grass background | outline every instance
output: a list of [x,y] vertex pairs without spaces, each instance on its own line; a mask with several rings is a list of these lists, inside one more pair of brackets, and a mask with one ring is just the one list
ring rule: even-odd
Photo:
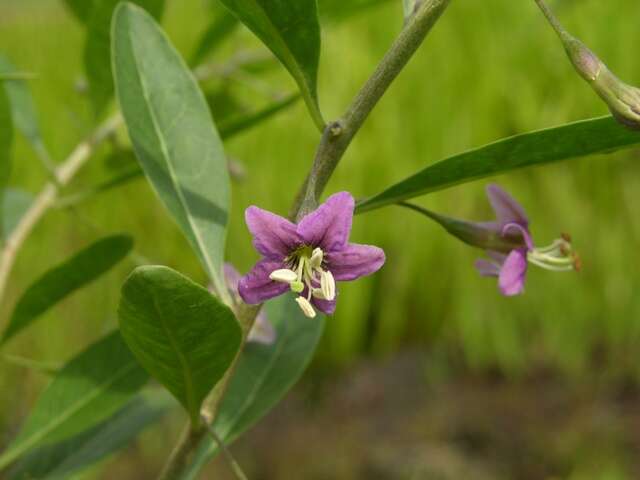
[[[455,364],[479,371],[496,370],[516,381],[536,367],[550,368],[572,379],[605,378],[638,378],[640,247],[638,151],[580,159],[514,173],[494,179],[519,199],[530,215],[535,240],[544,245],[564,231],[570,232],[585,264],[580,274],[556,274],[531,268],[525,296],[501,298],[493,281],[478,277],[471,264],[480,253],[447,236],[440,228],[411,212],[392,207],[359,216],[354,225],[352,241],[380,245],[387,251],[387,264],[377,276],[340,286],[339,309],[329,323],[312,372],[348,369],[358,358],[383,357],[411,346],[429,351],[443,375],[455,375]],[[607,109],[575,73],[532,0],[454,1],[427,41],[371,115],[335,173],[326,193],[347,189],[357,197],[369,195],[446,156],[513,134],[604,114]],[[22,69],[38,74],[30,84],[39,111],[44,137],[54,159],[61,160],[96,125],[86,99],[74,88],[82,72],[83,29],[57,0],[3,0],[0,6],[0,50]],[[165,263],[204,283],[205,278],[193,254],[145,182],[138,181],[86,202],[73,212],[58,209],[49,213],[32,235],[19,257],[10,283],[8,300],[0,308],[5,320],[17,295],[35,278],[79,248],[107,232],[128,231],[135,236],[137,251],[155,263]],[[227,152],[244,163],[249,175],[234,187],[227,256],[244,272],[256,259],[241,214],[250,203],[285,214],[312,158],[319,137],[301,102],[275,119],[226,143]],[[338,117],[387,49],[402,24],[401,2],[394,0],[341,22],[324,22],[320,77],[320,100],[326,119]],[[58,364],[113,327],[121,283],[133,264],[125,263],[55,308],[9,346],[8,352]],[[631,83],[640,83],[640,57],[633,52],[640,39],[640,4],[634,0],[559,0],[552,3],[567,28],[593,48],[617,75]],[[42,375],[2,364],[0,382],[0,405],[0,421],[10,432],[47,380]],[[212,15],[202,0],[169,1],[164,24],[171,39],[187,58]],[[455,216],[482,220],[491,216],[482,180],[418,199],[424,206]],[[11,184],[36,193],[46,177],[25,140],[17,139]],[[102,178],[110,171],[101,158],[109,152],[105,146],[69,189],[70,193]],[[261,48],[249,33],[241,30],[210,60],[222,62],[239,49]],[[255,101],[264,85],[244,79],[233,87],[247,104]],[[269,91],[294,91],[293,81],[280,70],[268,73]]]

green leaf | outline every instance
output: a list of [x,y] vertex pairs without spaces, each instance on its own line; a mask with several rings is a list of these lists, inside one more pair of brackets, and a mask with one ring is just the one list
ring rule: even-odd
[[[4,212],[6,189],[10,175],[11,165],[11,149],[13,141],[13,125],[10,107],[8,98],[1,82],[0,83],[0,212]],[[5,227],[4,222],[0,222],[0,238],[4,238]]]
[[[52,170],[53,166],[43,140],[39,124],[38,116],[34,102],[27,83],[24,79],[11,79],[4,82],[11,109],[14,124],[17,130],[21,132],[34,150],[43,161],[47,169]],[[4,56],[0,54],[0,76],[17,72],[16,67]]]
[[131,237],[124,235],[115,235],[101,239],[90,245],[62,263],[48,271],[32,284],[19,299],[11,317],[9,323],[0,340],[0,344],[4,343],[30,324],[39,316],[70,294],[99,277],[128,255],[132,248],[133,244]]
[[[100,114],[110,101],[114,91],[113,79],[110,60],[111,36],[110,24],[114,11],[120,0],[94,0],[94,7],[88,20],[86,41],[84,52],[84,64],[88,82],[90,98],[96,115]],[[165,0],[133,0],[131,1],[146,10],[157,19],[161,18],[164,8]]]
[[184,62],[155,21],[142,10],[126,3],[119,6],[114,15],[112,41],[114,74],[118,99],[138,158],[147,176],[162,200],[181,228],[205,267],[218,291],[227,291],[221,274],[229,206],[230,184],[223,147],[202,92]]
[[9,188],[4,191],[4,199],[1,203],[0,232],[0,239],[3,243],[13,231],[33,201],[32,195],[24,191],[17,189]]
[[464,153],[453,156],[429,166],[424,169],[378,194],[358,203],[356,211],[360,213],[382,207],[459,184],[526,167],[545,164],[587,155],[610,153],[617,150],[640,144],[640,133],[626,129],[620,125],[611,117],[602,117],[567,124],[560,126],[513,136]]
[[419,0],[403,0],[403,7],[404,19],[406,23],[410,17],[414,14]]
[[145,429],[160,419],[176,403],[172,397],[163,391],[148,391],[140,394],[109,418],[101,423],[75,436],[57,443],[41,447],[23,457],[8,474],[8,480],[60,480],[67,479],[72,475],[81,471],[127,446]]
[[87,23],[90,17],[95,1],[96,0],[63,0],[68,9],[83,23]]
[[170,268],[161,266],[144,266],[135,269],[123,286],[119,310],[120,326],[123,337],[141,364],[178,399],[188,412],[194,425],[199,423],[201,403],[230,366],[239,348],[242,334],[241,329],[231,310],[210,294],[207,290]]
[[17,437],[11,445],[0,457],[0,469],[5,467],[17,458],[38,446],[62,441],[98,424],[116,412],[132,398],[148,380],[148,375],[139,365],[131,354],[118,332],[114,332],[90,346],[67,363],[41,395]]
[[324,129],[325,123],[320,112],[317,95],[317,79],[321,41],[316,0],[220,0],[234,15],[259,37],[284,65],[296,81],[313,119],[320,130]]
[[238,19],[225,10],[221,10],[215,17],[202,35],[190,59],[190,64],[196,66],[215,51],[230,34],[234,32],[238,25]]
[[[253,425],[278,403],[289,389],[293,386],[305,370],[315,351],[324,329],[324,318],[318,317],[311,319],[306,318],[290,297],[283,296],[267,303],[265,307],[267,315],[277,332],[276,342],[271,345],[252,343],[247,344],[238,363],[221,406],[215,425],[216,431],[226,444],[232,442]],[[207,436],[198,448],[192,463],[182,474],[181,480],[194,480],[198,473],[217,452],[217,445]]]

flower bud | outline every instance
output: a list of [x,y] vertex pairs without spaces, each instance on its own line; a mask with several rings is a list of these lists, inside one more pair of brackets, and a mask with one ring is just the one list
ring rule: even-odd
[[618,122],[632,129],[640,129],[640,89],[624,83],[612,73],[602,61],[583,43],[564,32],[561,36],[566,51],[573,65],[578,72],[592,87],[608,106],[611,113]]

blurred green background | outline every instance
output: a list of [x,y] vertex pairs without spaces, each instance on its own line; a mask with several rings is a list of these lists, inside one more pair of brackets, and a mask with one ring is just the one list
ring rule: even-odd
[[[556,274],[531,268],[525,296],[501,298],[494,282],[477,276],[472,263],[480,254],[410,211],[392,207],[356,217],[352,241],[382,245],[389,259],[379,275],[340,286],[340,304],[329,325],[311,370],[296,395],[326,408],[312,418],[335,423],[326,399],[339,397],[347,379],[381,375],[371,386],[393,403],[398,393],[414,387],[418,399],[424,385],[449,386],[435,397],[446,403],[461,396],[477,409],[476,390],[503,394],[521,408],[536,411],[546,402],[532,402],[536,395],[559,394],[571,412],[604,398],[605,411],[620,392],[637,396],[640,297],[636,294],[639,284],[640,236],[638,151],[580,159],[538,169],[530,169],[494,179],[518,198],[530,214],[534,238],[544,246],[561,232],[570,232],[585,264],[582,273]],[[326,193],[347,189],[357,197],[371,195],[440,158],[513,134],[605,114],[606,108],[574,71],[533,1],[496,0],[454,1],[429,38],[374,111],[336,171]],[[48,147],[55,159],[60,160],[96,125],[86,98],[76,88],[82,73],[84,30],[58,0],[0,0],[0,50],[23,70],[38,74],[30,83]],[[167,264],[202,282],[206,281],[194,255],[144,180],[139,180],[85,202],[73,210],[52,210],[35,230],[18,259],[1,312],[5,320],[17,295],[46,269],[106,232],[128,231],[135,236],[137,252],[153,262]],[[228,258],[245,272],[256,259],[241,214],[251,203],[285,215],[312,159],[319,136],[300,101],[292,109],[225,144],[229,155],[246,165],[247,179],[234,184],[232,221],[228,239]],[[339,117],[403,25],[401,0],[387,2],[340,20],[324,17],[319,98],[326,118]],[[133,263],[126,263],[56,307],[8,348],[11,353],[58,364],[115,325],[119,288]],[[593,424],[569,429],[562,464],[534,473],[526,468],[495,472],[486,478],[640,479],[639,411],[630,409],[635,416],[615,425],[600,417],[616,441],[580,433],[583,427],[593,434]],[[551,3],[568,29],[588,44],[622,79],[640,84],[640,58],[632,52],[640,40],[638,0],[558,0]],[[7,364],[0,366],[0,423],[6,442],[47,380],[40,374]],[[169,0],[163,24],[181,53],[188,57],[213,14],[204,0]],[[419,199],[426,207],[459,217],[482,220],[491,218],[482,180]],[[228,87],[245,106],[296,87],[279,66],[258,77],[230,78]],[[17,139],[11,184],[35,193],[47,178],[24,138]],[[100,180],[114,168],[103,160],[110,151],[105,145],[69,188],[70,194]],[[240,28],[208,61],[222,63],[241,50],[262,50],[250,33]],[[272,473],[254,478],[405,478],[361,474],[348,470],[316,475]],[[400,360],[419,369],[400,386],[381,380]],[[129,455],[130,470],[109,464],[129,473],[165,447],[157,445]],[[254,462],[264,429],[239,447],[246,462]],[[500,401],[485,414],[488,429],[499,429]],[[543,431],[530,434],[542,450],[540,463],[548,460]],[[411,407],[420,411],[435,401],[428,393]],[[482,478],[477,467],[475,476],[419,476],[406,478]],[[320,432],[312,441],[323,444],[329,432]],[[282,456],[292,444],[279,440]],[[376,414],[364,408],[358,418]],[[535,416],[523,421],[545,422]],[[268,419],[275,430],[281,423]],[[292,415],[300,423],[309,418]]]

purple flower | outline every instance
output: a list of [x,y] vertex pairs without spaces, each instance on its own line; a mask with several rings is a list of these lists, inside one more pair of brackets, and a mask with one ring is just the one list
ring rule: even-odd
[[[265,310],[261,309],[257,316],[253,325],[247,337],[247,341],[270,345],[276,340],[276,332],[273,326],[268,319]],[[238,284],[241,278],[240,274],[233,265],[225,262],[223,270],[225,282],[229,293],[235,302],[239,302]],[[215,293],[213,286],[209,288]]]
[[374,246],[348,243],[355,203],[353,197],[347,192],[341,192],[331,196],[314,211],[302,218],[297,225],[284,218],[254,206],[247,208],[245,215],[247,225],[253,237],[253,245],[263,257],[248,274],[241,278],[238,287],[239,294],[247,304],[256,304],[290,291],[296,294],[296,301],[306,316],[315,317],[314,307],[327,314],[333,314],[336,304],[336,281],[350,281],[377,271],[384,264],[385,258],[383,250]]
[[546,269],[556,271],[578,270],[580,266],[579,257],[572,250],[570,239],[565,235],[555,241],[549,246],[541,248],[535,248],[529,229],[529,221],[521,205],[508,194],[496,185],[487,185],[487,196],[496,215],[496,221],[473,224],[478,231],[488,232],[507,241],[508,249],[496,243],[494,248],[487,248],[488,259],[480,259],[476,261],[475,265],[481,275],[498,277],[499,290],[506,296],[518,295],[524,291],[528,262]]

